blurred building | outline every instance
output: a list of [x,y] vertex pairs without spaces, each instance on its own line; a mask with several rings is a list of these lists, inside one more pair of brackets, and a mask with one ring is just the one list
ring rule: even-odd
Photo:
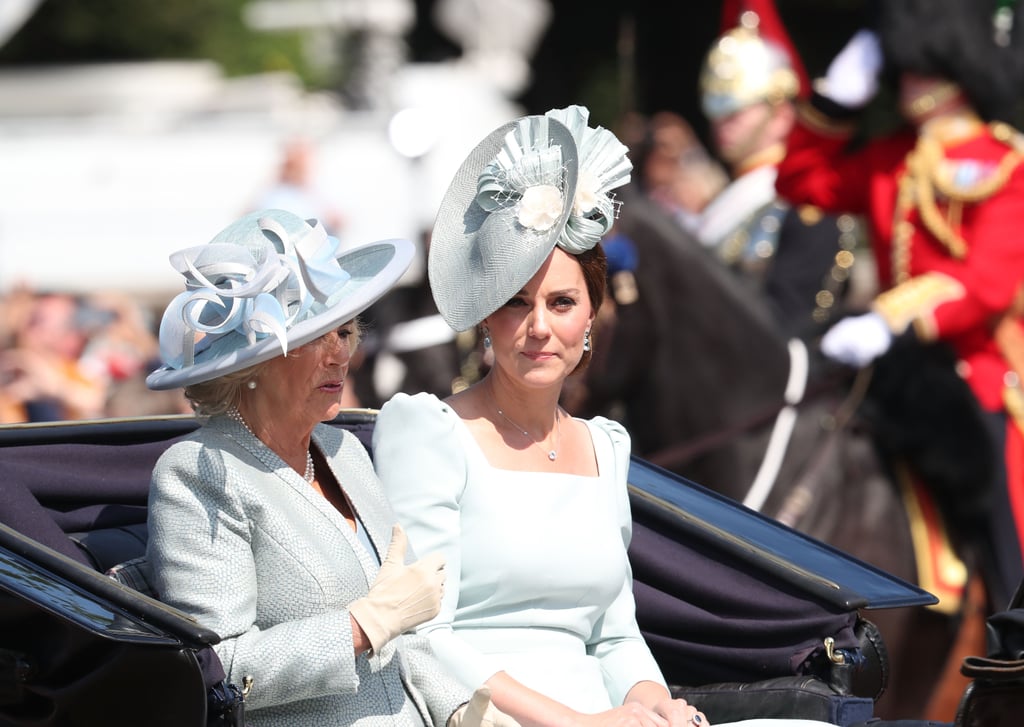
[[[250,23],[268,28],[312,26],[311,35],[359,33],[365,54],[359,74],[364,93],[308,93],[292,75],[280,73],[229,79],[211,62],[149,62],[0,70],[0,293],[17,285],[76,292],[114,289],[162,300],[178,290],[180,279],[165,262],[171,251],[203,242],[244,211],[276,179],[284,140],[299,135],[315,140],[318,155],[316,184],[330,195],[344,215],[343,243],[352,244],[390,237],[420,238],[457,166],[477,139],[521,111],[511,100],[525,81],[526,58],[550,14],[546,0],[518,4],[519,12],[501,15],[483,1],[458,0],[438,15],[449,34],[467,50],[461,59],[429,64],[406,63],[402,38],[415,11],[412,0],[261,0],[250,5]],[[481,53],[479,40],[499,33],[517,41],[503,44],[500,57]],[[475,10],[479,25],[452,22],[451,15]]]

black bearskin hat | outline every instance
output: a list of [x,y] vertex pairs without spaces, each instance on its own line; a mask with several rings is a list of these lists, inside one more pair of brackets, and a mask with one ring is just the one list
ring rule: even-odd
[[924,75],[941,77],[954,82],[965,92],[978,114],[988,120],[1015,121],[1024,87],[1024,0],[879,0],[874,5],[878,31],[889,74],[909,71]]

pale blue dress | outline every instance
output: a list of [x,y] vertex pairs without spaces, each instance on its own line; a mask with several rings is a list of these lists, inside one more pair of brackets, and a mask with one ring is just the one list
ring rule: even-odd
[[470,689],[502,670],[523,684],[581,712],[594,713],[622,704],[627,692],[640,680],[666,683],[636,624],[630,564],[626,556],[632,525],[626,486],[630,447],[629,436],[618,423],[599,417],[586,422],[598,457],[598,477],[502,470],[491,466],[465,424],[449,406],[431,394],[397,395],[379,411],[373,438],[375,464],[387,494],[418,555],[440,550],[446,558],[448,573],[441,613],[419,629],[428,636],[438,658]]

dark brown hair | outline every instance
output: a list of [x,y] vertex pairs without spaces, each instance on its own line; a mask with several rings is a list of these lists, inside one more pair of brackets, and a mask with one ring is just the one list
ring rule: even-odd
[[[581,266],[595,319],[605,297],[607,281],[607,259],[602,247],[599,243],[593,248],[574,257]],[[592,351],[585,351],[579,362],[570,375],[574,375],[583,372],[589,364],[592,356]],[[594,332],[591,330],[591,347],[594,347]]]

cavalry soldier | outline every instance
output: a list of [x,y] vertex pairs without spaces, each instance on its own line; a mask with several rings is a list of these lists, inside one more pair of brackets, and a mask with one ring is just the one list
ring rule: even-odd
[[[1024,137],[1006,122],[1012,120],[1020,82],[1024,4],[973,0],[889,0],[877,3],[876,29],[860,29],[834,59],[809,100],[803,104],[776,182],[779,192],[788,200],[867,216],[882,290],[867,313],[839,321],[822,338],[823,353],[853,367],[868,365],[903,337],[948,343],[957,361],[956,370],[973,392],[992,437],[995,476],[987,507],[979,560],[992,602],[1001,609],[1021,580],[1024,521],[1024,400],[1020,376],[1024,374],[1024,334],[1016,301],[1024,276]],[[849,142],[857,129],[858,112],[873,98],[883,77],[892,80],[905,128],[851,149]]]
[[725,32],[713,45],[705,59],[700,78],[702,108],[709,121],[717,154],[730,168],[732,180],[704,209],[695,228],[697,238],[724,264],[738,273],[766,302],[785,335],[807,337],[831,319],[848,288],[858,240],[858,227],[852,215],[824,215],[819,208],[806,204],[792,205],[778,196],[775,189],[777,165],[784,155],[786,138],[795,122],[794,100],[800,92],[802,71],[783,43],[763,34],[762,21],[767,20],[770,29],[775,16],[763,18],[751,10],[739,15],[739,24]]

